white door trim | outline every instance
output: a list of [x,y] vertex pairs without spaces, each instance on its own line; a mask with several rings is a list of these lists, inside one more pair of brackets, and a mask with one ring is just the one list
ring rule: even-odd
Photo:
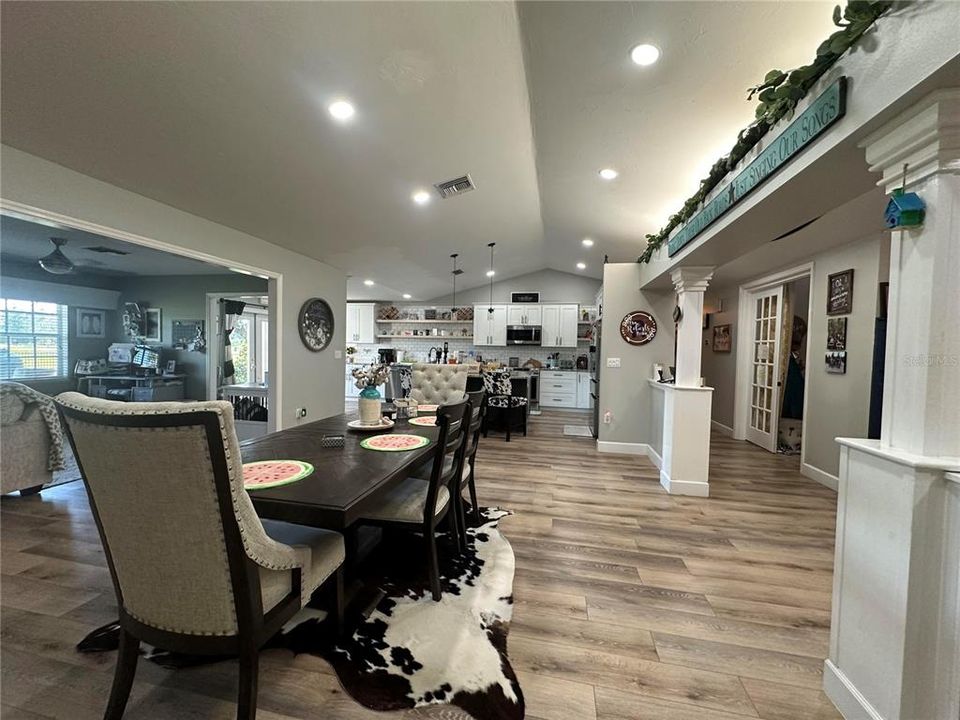
[[[740,285],[738,301],[735,396],[733,435],[734,439],[746,440],[746,433],[749,403],[750,381],[750,349],[752,321],[748,299],[754,292],[759,291],[806,277],[810,277],[810,288],[808,306],[808,328],[813,312],[814,290],[813,286],[814,262],[808,262],[777,271],[749,281]],[[804,408],[804,416],[801,433],[805,436],[808,413],[809,389],[805,388],[803,404]],[[805,361],[805,367],[810,368],[811,343],[808,338]],[[806,451],[806,442],[801,442],[801,464],[805,463]]]

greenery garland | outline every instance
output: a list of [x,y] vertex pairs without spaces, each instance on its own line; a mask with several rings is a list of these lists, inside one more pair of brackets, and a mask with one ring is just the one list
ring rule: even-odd
[[756,119],[738,134],[737,141],[730,153],[716,162],[702,181],[698,191],[686,201],[680,211],[671,216],[666,224],[657,234],[646,234],[647,246],[637,262],[648,263],[654,254],[668,239],[672,231],[686,222],[698,211],[708,195],[722,180],[757,144],[775,124],[785,117],[791,116],[800,100],[805,97],[814,85],[861,37],[894,3],[890,0],[849,0],[844,11],[837,5],[833,12],[833,23],[841,28],[829,36],[817,49],[817,55],[813,63],[790,71],[772,70],[767,73],[763,82],[748,89],[748,100],[757,97]]

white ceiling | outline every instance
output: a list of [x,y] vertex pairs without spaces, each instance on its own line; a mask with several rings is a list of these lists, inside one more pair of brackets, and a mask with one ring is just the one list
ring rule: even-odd
[[[556,2],[511,3],[89,3],[3,2],[2,10],[2,142],[87,174],[339,266],[350,275],[350,298],[430,298],[449,291],[450,252],[461,252],[462,289],[484,284],[489,242],[496,241],[499,279],[549,267],[570,272],[581,259],[596,278],[605,252],[613,261],[634,260],[650,233],[696,188],[698,179],[753,115],[744,91],[770,69],[807,62],[830,30],[831,3],[685,2],[631,3]],[[469,171],[478,189],[459,198],[415,206],[412,191]],[[653,42],[663,50],[661,63],[640,69],[629,62],[629,49],[638,42]],[[358,113],[349,124],[337,124],[325,110],[339,96],[353,100]],[[596,170],[609,164],[622,173],[612,184],[599,180]],[[588,234],[598,242],[585,253],[579,241]]]
[[[66,239],[68,243],[60,249],[76,266],[75,274],[92,274],[116,276],[138,275],[155,276],[232,274],[227,268],[78,230],[57,226],[36,223],[3,214],[0,218],[0,265],[11,262],[36,266],[38,260],[52,251],[54,247],[50,241],[51,237]],[[90,247],[107,248],[126,253],[121,255],[91,251]]]

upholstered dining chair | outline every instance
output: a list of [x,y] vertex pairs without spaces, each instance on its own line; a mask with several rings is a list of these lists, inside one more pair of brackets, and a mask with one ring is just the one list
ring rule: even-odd
[[458,491],[455,498],[455,506],[458,512],[458,521],[457,525],[461,536],[461,544],[465,547],[467,542],[466,533],[466,514],[462,494],[465,489],[469,489],[471,508],[475,523],[478,527],[481,522],[475,482],[475,463],[482,429],[487,409],[485,398],[485,391],[479,390],[466,393],[472,408],[471,417],[464,442],[465,447],[461,464],[461,471],[458,483]]
[[475,364],[462,364],[452,365],[419,363],[413,365],[411,369],[412,373],[410,397],[419,404],[441,404],[459,401],[463,396],[466,388],[468,375],[479,372],[479,366]]
[[438,602],[441,598],[436,534],[439,524],[446,518],[453,523],[451,538],[457,546],[459,538],[454,516],[449,513],[451,505],[451,488],[460,476],[466,439],[465,430],[471,411],[470,401],[462,393],[459,401],[439,406],[437,413],[434,461],[429,468],[429,479],[411,477],[403,481],[386,493],[372,499],[370,505],[361,512],[360,523],[392,529],[399,529],[421,532],[427,545],[429,578],[433,599]]
[[504,369],[483,373],[487,409],[483,429],[484,438],[491,429],[505,431],[506,442],[510,442],[512,428],[520,427],[525,437],[527,434],[528,399],[514,394],[509,370]]
[[141,641],[165,650],[190,654],[239,656],[238,720],[252,720],[256,716],[259,648],[310,599],[313,592],[328,580],[336,598],[334,611],[339,626],[343,614],[341,566],[344,558],[344,540],[340,533],[259,519],[243,487],[241,458],[230,403],[219,401],[187,403],[126,403],[101,400],[70,392],[57,396],[58,411],[79,467],[106,556],[117,599],[121,635],[115,676],[105,715],[108,720],[122,717],[133,682]]

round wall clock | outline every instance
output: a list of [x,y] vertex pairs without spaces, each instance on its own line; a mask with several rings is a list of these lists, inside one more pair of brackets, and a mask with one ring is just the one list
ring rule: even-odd
[[325,300],[318,298],[311,298],[302,305],[298,319],[298,326],[300,337],[305,347],[314,352],[319,352],[326,348],[332,339],[335,325],[334,317],[331,308]]
[[657,324],[653,316],[644,311],[634,311],[627,314],[620,323],[620,333],[623,339],[628,343],[636,346],[643,345],[651,341],[655,337],[657,330]]

